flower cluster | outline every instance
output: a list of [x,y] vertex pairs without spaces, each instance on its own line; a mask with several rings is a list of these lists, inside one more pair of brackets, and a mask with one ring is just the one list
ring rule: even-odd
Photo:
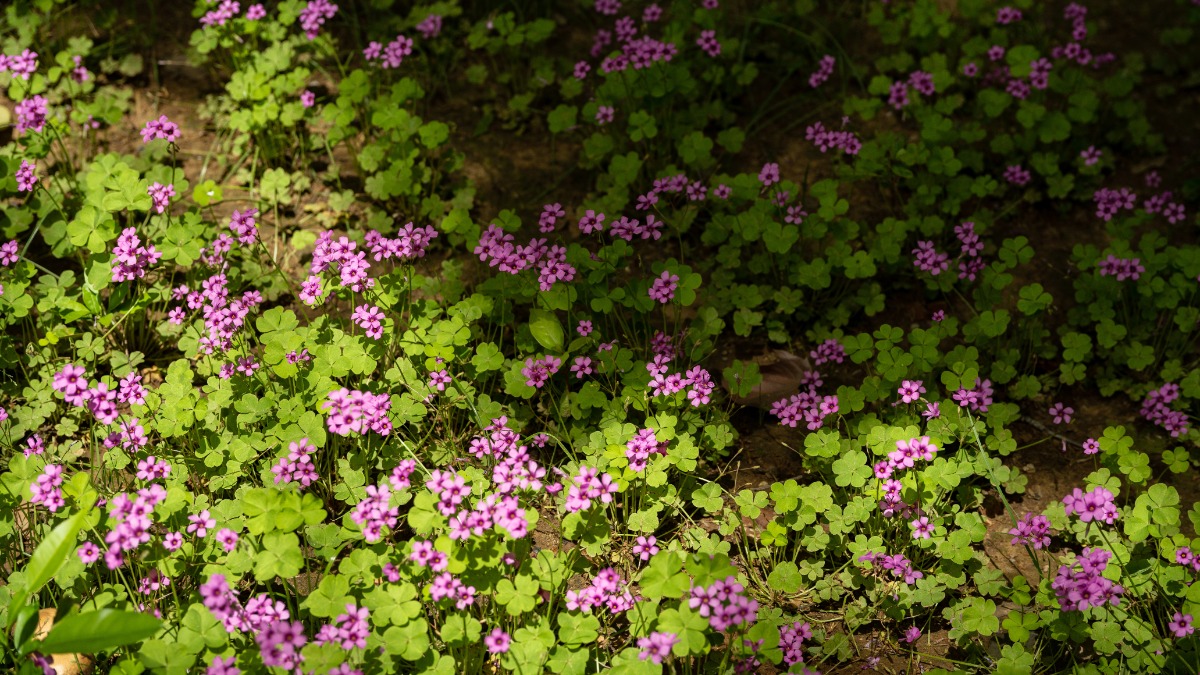
[[135,228],[131,227],[124,229],[112,251],[112,281],[117,282],[130,281],[144,277],[147,269],[158,261],[163,256],[153,245],[143,246]]
[[733,575],[722,580],[718,580],[707,586],[693,586],[688,596],[688,607],[707,619],[714,630],[721,632],[754,622],[757,616],[758,602],[746,595],[745,589]]
[[558,357],[548,355],[538,359],[528,358],[520,373],[525,377],[525,385],[541,389],[549,379],[553,375],[561,368],[562,362]]
[[826,54],[820,59],[818,69],[811,74],[808,81],[812,88],[816,88],[828,80],[833,73],[836,62],[836,59],[831,55]]
[[960,407],[966,407],[975,412],[986,413],[993,402],[993,396],[994,392],[991,380],[976,378],[975,388],[960,388],[951,396]]
[[890,556],[882,553],[869,552],[859,557],[858,561],[866,563],[876,570],[889,572],[893,577],[904,580],[904,584],[911,585],[925,576],[922,572],[914,568],[911,562],[902,554],[898,553]]
[[378,307],[367,304],[356,306],[351,318],[355,324],[364,329],[365,335],[371,339],[380,340],[383,336],[383,323],[386,319],[386,315]]
[[1169,432],[1174,439],[1187,433],[1189,420],[1188,415],[1184,412],[1170,409],[1169,404],[1179,399],[1181,391],[1179,385],[1172,383],[1166,383],[1157,389],[1150,391],[1142,402],[1140,414],[1147,420]]
[[910,251],[914,257],[913,262],[914,266],[935,276],[947,270],[949,266],[949,256],[942,252],[938,251],[932,241],[923,240],[917,242],[917,247]]
[[379,60],[382,69],[395,69],[401,66],[404,58],[412,54],[414,43],[412,39],[400,34],[385,46],[373,41],[363,51],[363,55],[369,62]]
[[27,81],[36,71],[38,64],[38,54],[28,49],[24,49],[21,53],[9,55],[0,54],[0,72],[11,72],[13,76],[18,77]]
[[1127,188],[1117,190],[1102,188],[1093,193],[1093,199],[1096,205],[1096,216],[1108,222],[1122,210],[1131,210],[1136,207],[1137,195],[1131,190]]
[[669,270],[665,270],[651,285],[648,292],[650,298],[664,304],[669,302],[674,299],[680,278],[677,274],[672,274]]
[[637,645],[640,650],[638,657],[642,661],[649,660],[656,664],[661,664],[670,656],[672,648],[680,641],[676,633],[658,631],[638,639]]
[[178,124],[169,120],[166,115],[162,115],[156,120],[150,120],[140,132],[144,142],[149,142],[156,139],[163,139],[173,143],[180,137],[180,130]]
[[829,130],[819,121],[806,127],[805,138],[814,144],[822,154],[831,149],[838,149],[847,155],[853,156],[858,154],[862,147],[862,142],[853,132],[842,130]]
[[336,14],[338,10],[338,6],[326,0],[310,0],[299,14],[300,26],[309,40],[315,39],[322,25]]
[[835,414],[839,411],[839,401],[836,395],[819,396],[813,388],[774,402],[769,412],[779,418],[780,424],[795,428],[802,421],[806,422],[807,428],[811,431],[821,428],[826,417]]
[[1004,180],[1009,183],[1020,187],[1028,184],[1032,178],[1032,174],[1026,169],[1019,165],[1008,165],[1003,175]]
[[369,609],[365,608],[360,608],[354,604],[346,604],[345,613],[339,614],[332,623],[323,625],[314,638],[314,644],[336,644],[346,651],[357,648],[361,649],[367,647],[367,639],[370,634]]
[[666,455],[668,443],[658,441],[653,429],[645,428],[637,432],[626,444],[626,456],[629,462],[630,469],[636,472],[641,472],[645,470],[650,457],[655,454]]
[[319,478],[313,462],[312,455],[316,450],[307,437],[295,442],[289,443],[288,454],[278,460],[271,470],[275,475],[275,484],[298,482],[301,491]]
[[1083,611],[1091,607],[1099,607],[1106,604],[1119,605],[1124,589],[1101,575],[1113,555],[1110,551],[1103,549],[1086,549],[1078,556],[1074,565],[1061,565],[1051,586],[1063,611]]
[[1086,493],[1079,488],[1075,488],[1072,493],[1062,499],[1066,515],[1079,514],[1081,522],[1087,523],[1094,520],[1103,522],[1107,524],[1113,524],[1119,515],[1114,501],[1115,497],[1112,492],[1103,487],[1097,487]]
[[329,393],[326,401],[321,406],[328,411],[327,426],[331,433],[346,436],[356,433],[365,435],[369,430],[385,436],[391,432],[392,424],[387,415],[391,404],[390,396],[385,393],[377,394],[343,388]]
[[568,513],[583,511],[591,507],[595,500],[605,505],[613,501],[613,495],[619,491],[619,487],[611,475],[586,466],[581,466],[578,471],[571,479],[567,492],[565,508]]
[[638,599],[631,591],[628,583],[620,573],[610,567],[599,571],[589,585],[578,591],[568,590],[566,594],[566,608],[571,611],[581,611],[589,614],[594,608],[607,608],[610,614],[619,614],[632,608]]
[[780,626],[779,631],[780,635],[779,647],[783,652],[783,663],[788,666],[804,662],[802,649],[804,641],[813,638],[813,633],[809,623],[797,621],[789,625],[785,624]]
[[158,182],[155,182],[147,188],[148,195],[152,198],[152,206],[157,214],[161,214],[165,212],[169,205],[171,198],[177,195],[173,184],[164,185]]
[[576,269],[566,262],[566,248],[559,245],[548,245],[545,239],[532,239],[526,247],[513,244],[514,237],[492,223],[481,237],[474,251],[481,261],[489,261],[489,265],[509,274],[517,274],[526,269],[537,268],[539,286],[541,290],[549,292],[558,281],[569,282],[575,278]]
[[1051,528],[1049,519],[1045,516],[1026,513],[1013,529],[1012,527],[1008,532],[1012,536],[1011,545],[1018,545],[1031,546],[1035,549],[1041,549],[1049,545]]
[[955,227],[955,234],[960,244],[960,255],[958,260],[959,278],[974,281],[976,277],[984,269],[985,264],[981,256],[983,244],[979,236],[975,231],[975,223],[966,221]]
[[1137,281],[1145,270],[1139,258],[1118,258],[1110,253],[1105,260],[1099,262],[1097,266],[1100,276],[1115,276],[1118,281],[1132,280]]
[[22,159],[19,169],[15,173],[15,177],[19,191],[24,192],[32,191],[38,179],[34,171],[36,164]]
[[399,509],[389,505],[391,495],[391,491],[387,483],[366,487],[366,497],[357,504],[350,518],[357,524],[363,527],[363,531],[366,541],[373,543],[381,540],[383,528],[395,529],[399,514]]
[[17,122],[14,129],[18,135],[28,131],[41,132],[47,120],[48,113],[47,102],[45,98],[39,95],[35,95],[18,102],[14,109],[17,116]]
[[31,486],[32,493],[30,503],[44,505],[51,513],[55,512],[65,504],[63,494],[60,488],[63,483],[63,466],[55,464],[47,464],[42,472]]

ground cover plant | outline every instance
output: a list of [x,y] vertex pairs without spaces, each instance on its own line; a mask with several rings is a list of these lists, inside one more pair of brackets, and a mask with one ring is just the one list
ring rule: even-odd
[[1144,2],[700,0],[470,3],[379,0],[160,3],[20,0],[4,7],[0,35],[0,671],[22,673],[806,673],[1194,673],[1200,671],[1200,480],[1200,173],[1194,120],[1200,2]]

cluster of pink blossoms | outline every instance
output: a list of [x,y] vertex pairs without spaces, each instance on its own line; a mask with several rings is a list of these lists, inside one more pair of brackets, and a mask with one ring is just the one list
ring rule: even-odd
[[474,248],[474,254],[479,256],[481,261],[488,261],[489,265],[509,274],[515,275],[527,269],[536,269],[538,277],[539,287],[542,291],[550,291],[557,282],[569,282],[575,279],[576,268],[566,262],[567,249],[560,245],[548,245],[546,239],[532,238],[527,246],[514,245],[514,237],[495,224],[490,224],[487,229],[481,236],[479,244]]
[[1089,549],[1084,550],[1077,558],[1075,565],[1061,565],[1051,586],[1063,611],[1083,611],[1091,607],[1098,607],[1108,604],[1115,606],[1119,605],[1124,588],[1101,575],[1113,554],[1105,549]]
[[299,14],[299,23],[309,41],[315,39],[324,23],[335,15],[338,10],[338,6],[326,0],[310,0]]
[[143,278],[148,268],[158,262],[162,255],[153,245],[143,246],[135,228],[131,227],[125,229],[119,237],[112,251],[112,280],[117,283]]
[[351,515],[351,519],[363,528],[364,537],[367,542],[372,543],[379,541],[382,537],[383,528],[394,529],[397,523],[399,515],[399,509],[390,505],[391,490],[386,482],[378,485],[370,485],[365,488],[367,496],[357,504]]
[[158,182],[155,182],[147,188],[147,192],[152,200],[152,206],[157,214],[161,214],[165,212],[169,205],[171,198],[177,195],[173,184],[164,185]]
[[354,604],[345,604],[345,613],[338,615],[332,622],[321,627],[314,639],[314,643],[319,645],[332,644],[340,646],[343,650],[362,649],[367,646],[367,639],[370,634],[369,609],[365,608],[360,608]]
[[586,466],[581,466],[576,475],[571,478],[566,497],[565,508],[568,513],[580,512],[590,508],[595,500],[605,505],[613,501],[613,495],[619,491],[619,487],[611,475]]
[[645,470],[651,456],[656,454],[665,456],[667,452],[668,441],[659,442],[653,429],[646,428],[638,431],[626,444],[626,456],[628,460],[630,469],[636,472],[641,472]]
[[312,459],[312,455],[317,450],[306,437],[297,442],[289,443],[288,454],[278,460],[271,470],[275,475],[275,484],[298,482],[301,491],[319,478]]
[[890,555],[874,552],[869,552],[859,557],[858,561],[867,563],[872,569],[881,573],[886,571],[893,577],[903,580],[905,584],[911,585],[925,576],[922,572],[914,568],[911,562],[901,553]]
[[817,393],[817,385],[810,384],[807,390],[774,402],[771,407],[770,412],[780,419],[780,424],[794,428],[803,420],[806,424],[807,428],[811,431],[821,428],[826,417],[838,413],[839,409],[839,403],[837,395],[828,395],[822,396]]
[[1050,544],[1051,523],[1047,517],[1039,514],[1025,513],[1016,526],[1007,532],[1012,536],[1011,545],[1022,545],[1031,546],[1035,549],[1042,549]]
[[34,171],[36,164],[23,159],[19,168],[15,173],[15,178],[17,183],[18,191],[25,192],[32,191],[38,179]]
[[427,588],[428,588],[432,602],[437,603],[447,599],[453,601],[456,609],[462,610],[474,604],[476,590],[474,586],[468,586],[449,572],[443,572],[434,578]]
[[[232,348],[234,337],[246,324],[246,320],[262,301],[261,293],[257,291],[246,291],[239,297],[230,299],[227,276],[220,272],[201,281],[201,290],[194,291],[185,286],[173,288],[172,297],[177,300],[185,300],[187,309],[182,306],[174,307],[168,315],[171,323],[182,323],[187,316],[187,310],[199,310],[204,320],[206,334],[199,339],[199,353],[207,355],[226,352]],[[220,376],[227,380],[234,371],[234,364],[227,363],[222,368]],[[242,358],[239,370],[245,372],[257,366]],[[219,236],[229,241],[227,235],[223,234]]]
[[845,130],[834,130],[826,129],[822,122],[817,121],[805,128],[805,138],[814,144],[822,154],[832,149],[841,150],[845,155],[856,156],[862,147],[862,143],[855,133]]
[[9,55],[0,54],[0,73],[5,72],[10,72],[15,77],[19,77],[24,80],[28,81],[36,71],[38,64],[38,54],[28,49],[24,49],[21,53]]
[[144,142],[149,142],[156,139],[163,139],[173,143],[180,137],[180,130],[178,124],[169,120],[166,115],[162,115],[156,120],[150,120],[140,132]]
[[1140,414],[1147,420],[1169,432],[1174,439],[1187,433],[1189,420],[1188,415],[1184,412],[1170,409],[1169,405],[1179,399],[1181,391],[1179,385],[1172,383],[1167,383],[1148,393],[1141,406]]
[[[110,424],[116,421],[119,415],[116,403],[144,404],[145,389],[142,385],[142,376],[133,372],[121,379],[116,390],[111,390],[106,383],[100,383],[93,387],[89,387],[84,368],[69,363],[53,376],[52,386],[54,390],[62,393],[66,402],[77,407],[87,406],[96,419],[105,424]],[[131,426],[124,426],[117,432],[120,443],[129,449],[145,446],[145,442],[142,429],[134,419]]]
[[1114,501],[1115,497],[1112,492],[1102,487],[1097,487],[1086,493],[1079,488],[1075,488],[1072,493],[1062,499],[1066,515],[1078,514],[1081,522],[1087,523],[1094,520],[1112,525],[1120,515]]
[[520,373],[525,377],[525,384],[539,389],[561,368],[562,360],[552,355],[548,355],[538,359],[528,358]]
[[390,396],[385,393],[377,394],[343,388],[329,393],[326,401],[321,407],[327,411],[327,428],[332,433],[344,436],[354,434],[366,434],[369,430],[385,436],[391,433],[392,424],[387,415],[391,404]]
[[612,568],[604,568],[597,573],[589,585],[578,591],[568,590],[566,597],[566,608],[571,611],[581,611],[589,614],[594,608],[606,608],[612,614],[619,614],[632,608],[639,598],[632,593],[628,583],[621,574]]
[[382,69],[395,69],[400,67],[405,57],[411,55],[414,43],[412,39],[400,34],[385,46],[378,42],[372,40],[363,51],[364,58],[369,62],[378,60]]
[[780,636],[779,647],[783,652],[783,663],[788,666],[802,663],[804,659],[802,649],[804,641],[812,638],[813,634],[810,623],[797,621],[789,625],[785,624],[780,626]]
[[32,495],[30,499],[31,503],[44,505],[51,513],[55,512],[65,504],[61,487],[64,481],[63,474],[63,466],[55,464],[47,464],[42,472],[31,486]]
[[16,106],[14,110],[17,116],[17,122],[14,129],[18,135],[27,131],[42,132],[48,117],[48,108],[46,99],[38,94],[21,100]]
[[815,89],[828,80],[833,73],[836,62],[836,59],[831,55],[825,54],[819,62],[818,69],[811,74],[808,81],[811,87]]
[[1100,276],[1115,276],[1118,281],[1132,280],[1136,281],[1146,271],[1139,258],[1118,258],[1110,253],[1105,260],[1099,262],[1097,266]]
[[744,588],[733,575],[722,580],[718,580],[707,586],[693,586],[688,597],[688,607],[707,619],[714,630],[721,632],[754,622],[757,618],[758,602],[747,595]]
[[960,407],[966,407],[975,412],[986,413],[993,402],[994,391],[990,379],[984,379],[976,378],[975,387],[970,389],[964,388],[959,389],[951,396]]
[[1133,210],[1137,204],[1137,194],[1128,188],[1113,189],[1102,188],[1094,192],[1093,199],[1096,206],[1096,215],[1107,223],[1122,210]]
[[671,655],[672,647],[679,642],[678,636],[671,632],[659,631],[638,639],[637,644],[639,651],[638,659],[642,661],[649,660],[656,664],[660,664]]

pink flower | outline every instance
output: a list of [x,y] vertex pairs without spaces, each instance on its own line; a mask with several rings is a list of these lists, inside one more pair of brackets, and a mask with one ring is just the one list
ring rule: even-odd
[[1073,408],[1067,407],[1062,402],[1057,402],[1051,406],[1048,412],[1055,424],[1061,424],[1070,423],[1074,412]]
[[498,654],[507,653],[509,649],[511,640],[509,634],[499,628],[494,628],[484,639],[484,643],[489,653],[494,654]]
[[232,552],[236,547],[239,537],[237,533],[228,528],[223,528],[217,533],[216,538],[218,542],[222,545],[225,551]]
[[15,173],[18,190],[22,192],[28,192],[33,190],[34,186],[38,179],[34,172],[36,165],[26,160],[22,160],[19,168]]
[[648,292],[650,298],[665,304],[674,299],[680,277],[666,270],[652,284]]
[[156,139],[163,139],[173,143],[180,137],[180,131],[177,124],[169,120],[166,115],[162,115],[156,120],[152,120],[146,123],[145,127],[140,132],[144,142],[149,142]]

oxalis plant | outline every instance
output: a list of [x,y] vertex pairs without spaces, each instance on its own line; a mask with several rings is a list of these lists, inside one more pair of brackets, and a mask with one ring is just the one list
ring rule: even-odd
[[[170,78],[121,35],[136,8],[42,0],[7,6],[0,30],[0,82],[10,103],[0,167],[0,670],[19,673],[709,673],[1172,673],[1200,671],[1200,539],[1195,474],[1200,451],[1200,273],[1194,164],[1158,162],[1170,138],[1149,113],[1190,86],[1170,52],[1200,20],[1195,2],[1162,3],[1159,51],[1143,55],[1104,38],[1116,7],[973,0],[845,4],[713,0],[462,3],[198,0],[186,26],[191,66],[215,83],[205,100],[153,103],[145,83]],[[479,159],[493,149],[535,161],[514,170],[552,178],[518,198]]]

